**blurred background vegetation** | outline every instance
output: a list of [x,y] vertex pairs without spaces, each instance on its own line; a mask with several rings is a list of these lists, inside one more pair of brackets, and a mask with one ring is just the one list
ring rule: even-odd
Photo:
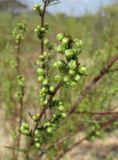
[[[16,114],[15,106],[17,102],[15,98],[15,94],[17,89],[16,85],[15,76],[16,76],[15,69],[11,66],[15,60],[15,47],[12,35],[12,31],[17,22],[24,20],[27,24],[28,28],[25,37],[23,45],[22,43],[21,56],[20,54],[21,60],[20,69],[25,76],[27,81],[26,88],[27,88],[24,103],[24,117],[26,116],[28,111],[30,110],[34,112],[39,110],[38,87],[36,79],[36,67],[35,63],[40,53],[39,41],[37,39],[34,33],[34,29],[37,24],[39,24],[39,17],[32,12],[24,1],[8,0],[0,0],[0,112],[1,122],[0,126],[0,130],[2,138],[0,148],[0,159],[9,160],[5,158],[6,152],[9,156],[10,152],[6,151],[3,147],[5,143],[11,142],[11,139],[8,134],[12,134],[13,127],[16,127],[14,123],[14,118]],[[84,43],[83,51],[81,55],[81,62],[88,67],[88,76],[83,78],[81,82],[78,86],[75,91],[69,92],[67,93],[65,88],[60,94],[62,98],[67,99],[67,105],[72,104],[75,99],[75,94],[79,95],[80,92],[83,85],[87,83],[91,78],[98,73],[100,69],[104,66],[105,62],[109,61],[110,57],[118,52],[118,1],[113,1],[113,2],[100,8],[98,12],[93,14],[89,12],[83,14],[79,16],[68,15],[64,13],[59,13],[53,14],[47,11],[46,20],[51,26],[48,36],[50,40],[56,42],[56,34],[63,31],[70,33],[75,37],[82,39]],[[81,105],[81,110],[87,110],[85,109],[96,111],[103,111],[110,107],[114,107],[118,105],[118,72],[111,72],[100,81],[98,87],[91,91],[89,95],[85,98]],[[118,152],[112,155],[112,153],[106,154],[104,159],[112,160],[112,157],[116,160],[118,159]],[[80,120],[78,117],[74,117],[75,121],[69,121],[67,127],[65,131],[76,123]],[[99,160],[101,160],[99,154],[95,153]],[[118,61],[115,65],[115,68],[118,68]],[[118,139],[118,132],[114,134]],[[59,135],[64,134],[59,131]],[[92,3],[89,0],[88,3]],[[82,121],[83,119],[86,117],[82,117]],[[97,159],[96,157],[92,159]],[[88,160],[87,158],[84,160]],[[118,148],[118,142],[117,145]]]

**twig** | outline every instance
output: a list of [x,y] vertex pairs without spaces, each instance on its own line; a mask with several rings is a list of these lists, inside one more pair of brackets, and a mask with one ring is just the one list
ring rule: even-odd
[[[91,133],[81,139],[75,143],[69,148],[67,149],[62,153],[58,156],[56,160],[60,160],[64,155],[71,151],[76,147],[82,143],[84,141],[91,137],[94,133],[92,131]],[[111,118],[111,119],[107,121],[102,124],[101,123],[101,128],[104,128],[102,129],[106,128],[108,128],[106,127],[112,124],[112,123],[118,119],[118,115]]]
[[94,77],[86,87],[84,87],[80,94],[80,95],[77,99],[73,106],[72,106],[70,111],[69,114],[70,115],[75,112],[75,111],[82,101],[93,87],[94,87],[96,83],[100,80],[107,74],[109,70],[112,66],[118,59],[118,54],[116,54],[116,55],[111,58],[111,59],[100,72],[97,76]]
[[104,115],[102,116],[107,115],[118,115],[118,112],[86,112],[88,111],[82,112],[79,111],[74,113],[78,114],[82,114],[81,115],[85,114],[96,115],[102,115],[100,116]]
[[[44,27],[44,23],[46,10],[47,2],[49,0],[45,0],[44,3],[43,9],[41,15],[41,27]],[[44,39],[42,39],[41,42],[41,55],[43,55],[44,49]]]

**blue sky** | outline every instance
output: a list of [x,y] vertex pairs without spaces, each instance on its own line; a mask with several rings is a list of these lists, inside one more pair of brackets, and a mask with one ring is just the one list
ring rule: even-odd
[[[49,7],[48,10],[53,13],[62,12],[63,12],[67,14],[72,14],[78,16],[84,13],[85,11],[95,13],[100,7],[101,6],[108,4],[112,2],[112,0],[60,0],[61,2],[60,4],[53,6]],[[42,1],[40,0],[30,0],[30,6],[31,8],[34,4],[39,3]],[[29,0],[26,0],[28,3],[29,5]]]

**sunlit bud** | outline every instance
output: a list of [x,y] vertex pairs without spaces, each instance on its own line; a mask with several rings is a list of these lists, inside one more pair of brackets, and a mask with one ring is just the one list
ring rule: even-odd
[[46,129],[47,133],[51,134],[53,130],[51,127],[49,127]]
[[23,128],[28,129],[29,129],[29,124],[25,122],[23,122],[22,125]]
[[75,60],[71,60],[68,64],[69,68],[72,70],[76,69],[77,65],[76,61]]
[[44,76],[39,76],[38,79],[39,82],[41,82],[45,79]]
[[64,106],[63,105],[59,105],[58,108],[59,111],[64,111]]
[[63,45],[67,45],[69,42],[69,38],[63,38],[62,43]]
[[33,10],[38,12],[41,13],[41,5],[40,4],[36,4],[33,9]]
[[79,73],[82,74],[87,74],[87,68],[85,66],[81,66],[79,69]]
[[54,86],[50,86],[50,89],[49,89],[51,93],[53,93],[55,89],[55,87]]
[[48,93],[48,88],[44,87],[43,86],[41,90],[43,91],[41,92]]
[[71,75],[75,75],[75,70],[71,70],[70,68],[69,73]]
[[39,137],[40,139],[40,132],[37,128],[34,133],[35,137]]
[[37,122],[39,119],[39,113],[37,114],[32,117],[35,122]]
[[83,46],[83,41],[81,40],[76,39],[75,41],[75,45],[79,48],[82,48]]
[[44,125],[44,127],[47,127],[51,125],[50,122],[45,122]]
[[49,81],[46,77],[43,82],[43,85],[48,85],[49,83]]
[[57,75],[54,77],[54,81],[57,82],[61,81],[62,78],[61,75]]
[[64,46],[60,45],[59,45],[56,50],[58,52],[62,54],[63,54],[65,50]]
[[36,142],[35,145],[36,148],[39,149],[40,149],[41,144],[38,142]]
[[76,75],[74,79],[76,80],[74,81],[79,81],[80,79],[80,75]]
[[69,76],[65,76],[64,78],[64,82],[69,82],[70,80]]
[[62,41],[64,37],[64,34],[63,33],[59,33],[56,38],[57,38],[58,41]]
[[61,117],[64,118],[66,118],[66,113],[61,113]]
[[75,51],[73,49],[69,49],[65,51],[65,54],[67,58],[71,58],[75,55]]
[[38,67],[37,72],[40,76],[44,76],[45,75],[45,71],[41,68],[39,68]]

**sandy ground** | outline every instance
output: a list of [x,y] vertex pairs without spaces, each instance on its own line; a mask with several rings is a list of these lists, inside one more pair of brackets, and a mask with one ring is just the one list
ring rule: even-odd
[[[100,140],[95,141],[97,142],[84,142],[82,145],[75,148],[69,153],[66,155],[65,156],[62,160],[118,160],[118,130],[115,134],[111,134],[106,137],[107,138]],[[0,160],[9,160],[5,157],[9,155],[10,155],[10,151],[3,146],[5,146],[10,144],[10,134],[9,127],[7,123],[4,118],[5,116],[2,109],[0,111],[0,115],[2,122],[0,124]]]
[[116,135],[111,135],[107,137],[106,138],[101,140],[97,140],[96,142],[85,142],[80,146],[79,146],[74,149],[68,154],[67,154],[63,160],[65,159],[66,160],[118,160],[118,134],[114,134]]

